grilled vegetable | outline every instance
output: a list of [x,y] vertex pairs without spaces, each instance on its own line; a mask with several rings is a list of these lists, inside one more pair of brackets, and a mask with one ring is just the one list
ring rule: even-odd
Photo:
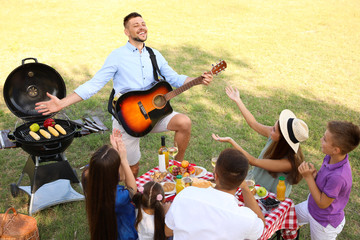
[[40,129],[40,126],[36,123],[34,123],[29,127],[31,131],[36,132]]
[[56,137],[60,136],[59,135],[59,132],[52,127],[50,126],[49,125],[48,130],[49,132]]
[[41,135],[48,139],[52,138],[51,137],[51,135],[46,131],[42,129],[39,130],[39,131]]
[[48,126],[54,127],[55,125],[56,124],[54,119],[50,118],[48,119],[46,119],[43,124],[44,127],[46,128],[50,127]]
[[56,130],[58,130],[61,134],[66,135],[66,131],[63,129],[65,128],[63,128],[58,124],[55,125]]
[[40,136],[36,133],[32,131],[29,131],[29,133],[36,141],[40,140]]

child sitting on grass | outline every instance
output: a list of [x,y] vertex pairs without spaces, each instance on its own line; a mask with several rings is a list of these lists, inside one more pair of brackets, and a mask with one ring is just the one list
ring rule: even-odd
[[139,240],[166,240],[164,229],[165,225],[165,214],[168,209],[170,205],[165,203],[165,198],[164,191],[162,187],[159,183],[151,181],[153,182],[147,182],[144,186],[139,188],[139,192],[134,195],[133,200],[134,204],[135,202],[137,215],[135,226],[138,232]]
[[319,171],[317,172],[313,164],[304,161],[298,168],[303,177],[306,181],[310,191],[310,194],[307,200],[295,206],[297,218],[299,225],[310,224],[311,239],[322,239],[326,240],[335,239],[342,230],[345,224],[344,209],[349,200],[352,184],[352,174],[348,154],[358,146],[360,141],[360,128],[352,123],[343,121],[330,121],[327,125],[327,129],[324,135],[321,139],[321,144],[322,152],[326,155]]

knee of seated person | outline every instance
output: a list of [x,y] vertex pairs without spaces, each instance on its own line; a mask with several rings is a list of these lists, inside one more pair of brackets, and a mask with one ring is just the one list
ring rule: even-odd
[[190,118],[187,115],[181,114],[177,117],[176,121],[177,119],[177,127],[178,125],[179,129],[184,130],[190,130],[191,128],[192,123]]

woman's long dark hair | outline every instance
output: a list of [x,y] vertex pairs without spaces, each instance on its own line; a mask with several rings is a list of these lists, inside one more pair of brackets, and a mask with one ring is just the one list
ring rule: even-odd
[[[283,136],[282,132],[281,131],[279,127],[280,134],[281,132],[279,141],[273,141],[272,143],[264,154],[263,158],[266,159],[281,159],[285,158],[289,159],[290,162],[292,167],[289,173],[288,174],[287,179],[291,185],[299,183],[302,178],[302,175],[298,172],[298,168],[300,164],[304,161],[304,157],[300,145],[296,154],[294,151],[287,142]],[[270,174],[275,178],[276,178],[278,173],[269,171]]]
[[159,183],[151,181],[143,185],[143,189],[144,187],[143,193],[138,192],[134,195],[133,200],[138,210],[137,218],[135,223],[135,227],[137,230],[139,224],[142,219],[142,215],[141,208],[154,209],[154,223],[155,227],[154,232],[154,240],[165,240],[166,238],[164,230],[165,226],[165,214],[163,206],[161,201],[157,200],[158,194],[161,194],[164,199],[164,191],[162,187]]
[[84,170],[82,180],[85,194],[86,208],[90,231],[91,239],[96,240],[104,239],[113,240],[117,240],[117,229],[115,209],[116,188],[119,181],[119,174],[120,158],[118,152],[110,146],[106,145],[97,150],[91,157],[88,169]]

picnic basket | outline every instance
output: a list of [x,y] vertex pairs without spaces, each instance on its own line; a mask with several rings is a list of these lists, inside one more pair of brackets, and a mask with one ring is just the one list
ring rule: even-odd
[[[36,219],[30,216],[22,214],[17,213],[13,207],[10,207],[4,214],[0,214],[0,240],[39,240],[39,234]],[[8,213],[12,210],[13,214]]]

